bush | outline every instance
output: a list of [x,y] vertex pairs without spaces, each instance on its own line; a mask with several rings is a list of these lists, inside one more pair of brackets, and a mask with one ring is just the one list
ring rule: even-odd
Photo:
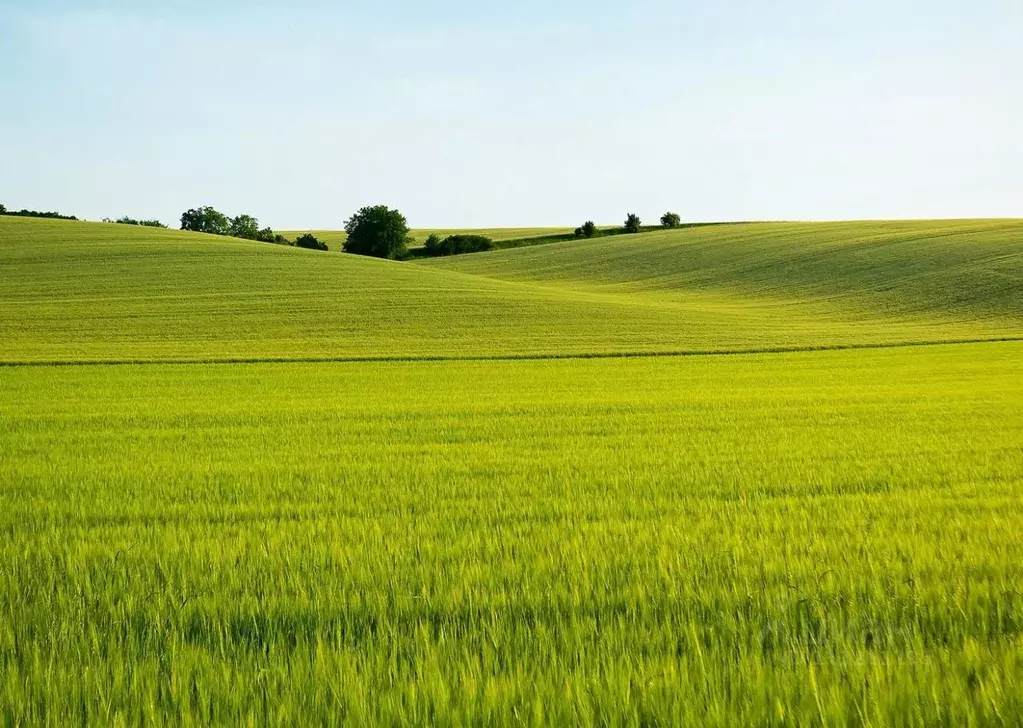
[[678,213],[668,212],[662,216],[660,220],[662,227],[667,228],[678,228],[681,224],[681,218]]
[[344,228],[348,235],[343,247],[344,252],[389,259],[400,259],[406,256],[411,238],[406,218],[398,211],[383,205],[361,208],[346,222]]
[[0,204],[0,215],[8,214],[5,206],[1,203]]
[[439,235],[433,234],[427,240],[424,247],[425,252],[430,256],[445,256],[488,251],[494,249],[494,243],[490,238],[481,235],[463,234],[452,235],[442,241]]
[[147,227],[158,228],[166,228],[167,226],[163,224],[158,220],[154,219],[148,220],[140,220],[132,218],[128,216],[124,216],[115,220],[111,220],[108,218],[104,218],[103,222]]
[[181,229],[190,231],[221,235],[227,235],[230,231],[231,224],[227,217],[222,213],[208,206],[188,210],[181,216]]
[[302,248],[314,250],[327,251],[328,249],[327,245],[310,233],[306,233],[295,240],[295,246]]
[[580,227],[575,230],[576,237],[585,238],[591,238],[597,236],[598,230],[594,222],[592,221],[587,221]]
[[271,228],[267,227],[258,231],[255,240],[262,242],[287,245],[293,245],[282,234],[275,233]]
[[641,231],[641,221],[638,215],[629,212],[623,227],[624,232],[629,234],[638,233]]

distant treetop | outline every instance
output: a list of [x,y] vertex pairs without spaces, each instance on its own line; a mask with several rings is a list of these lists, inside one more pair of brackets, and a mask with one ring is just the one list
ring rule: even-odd
[[168,227],[156,219],[144,220],[135,219],[128,216],[124,216],[113,221],[107,217],[102,220],[103,222],[157,228],[166,228]]
[[35,218],[57,219],[70,220],[79,220],[74,216],[64,215],[60,213],[51,211],[45,212],[24,209],[17,211],[11,210],[7,210],[5,206],[0,203],[0,215]]
[[258,219],[251,215],[243,214],[231,218],[209,206],[205,206],[188,210],[181,215],[181,230],[229,236],[256,241],[288,245],[292,244],[283,235],[276,233],[269,227],[260,228]]
[[626,233],[639,233],[641,230],[641,221],[638,215],[633,213],[629,213],[624,224],[623,228]]
[[400,259],[406,256],[411,238],[406,218],[396,209],[391,209],[384,205],[376,205],[362,208],[346,221],[344,227],[348,237],[343,245],[343,252],[389,259]]
[[678,228],[681,224],[681,218],[679,214],[674,212],[669,211],[662,216],[660,220],[661,224],[664,228]]
[[230,230],[230,222],[226,215],[209,206],[205,206],[188,210],[181,215],[181,230],[221,235],[227,235]]

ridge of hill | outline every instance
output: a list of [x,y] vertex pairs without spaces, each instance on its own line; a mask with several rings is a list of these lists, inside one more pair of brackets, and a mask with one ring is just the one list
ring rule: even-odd
[[689,229],[513,249],[416,264],[330,254],[185,232],[76,222],[0,217],[0,363],[313,360],[318,359],[573,356],[751,351],[1013,338],[1023,337],[1023,221],[964,221],[933,223],[758,224]]
[[566,290],[654,296],[659,300],[684,301],[689,294],[715,293],[785,303],[840,302],[862,314],[925,314],[978,318],[1004,317],[1023,323],[1023,220],[965,220],[825,223],[752,223],[670,230],[636,236],[573,241],[546,248],[529,248],[423,261],[427,265],[501,280],[550,285]]

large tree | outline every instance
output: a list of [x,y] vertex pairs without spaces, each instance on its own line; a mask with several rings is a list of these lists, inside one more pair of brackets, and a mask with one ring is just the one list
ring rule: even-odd
[[185,230],[222,235],[227,235],[230,230],[230,222],[226,216],[213,208],[208,206],[187,210],[181,217],[181,229]]
[[408,244],[411,240],[406,218],[398,211],[383,205],[362,208],[345,222],[346,240],[343,246],[345,252],[382,258],[393,259],[403,258],[407,253]]
[[669,211],[662,216],[660,220],[663,228],[678,228],[681,224],[681,218],[679,214],[674,212]]
[[243,214],[232,218],[230,223],[229,234],[235,237],[251,240],[256,240],[259,235],[260,230],[258,220],[252,216]]

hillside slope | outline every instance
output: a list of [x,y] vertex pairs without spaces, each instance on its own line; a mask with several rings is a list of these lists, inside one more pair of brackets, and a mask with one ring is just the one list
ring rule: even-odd
[[627,238],[619,237],[580,241],[545,247],[424,261],[433,266],[504,280],[555,285],[561,289],[608,293],[653,294],[660,300],[686,301],[691,295],[720,294],[738,298],[801,305],[826,304],[862,315],[926,315],[947,317],[951,320],[1003,319],[1015,326],[1023,322],[1023,221],[1003,220],[985,221],[854,222],[848,223],[757,223],[666,231]]
[[1023,337],[1020,272],[1023,268],[1023,222],[913,223],[798,226],[729,226],[525,248],[420,264],[390,262],[179,232],[101,224],[0,217],[0,362],[189,361],[586,355],[754,350]]

